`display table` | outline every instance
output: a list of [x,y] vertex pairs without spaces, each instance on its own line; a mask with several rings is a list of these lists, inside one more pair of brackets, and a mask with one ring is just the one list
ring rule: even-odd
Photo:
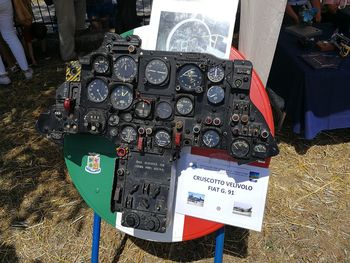
[[[267,86],[285,99],[287,116],[291,117],[293,124],[293,131],[298,134],[307,139],[313,139],[320,131],[342,128],[346,128],[350,127],[350,58],[345,58],[340,65],[339,69],[314,69],[303,61],[300,55],[318,51],[315,49],[307,50],[302,48],[296,37],[285,32],[282,27],[279,39]],[[314,25],[323,30],[323,35],[315,38],[317,39],[328,40],[334,31],[334,26],[328,24]],[[334,50],[331,54],[337,54]]]

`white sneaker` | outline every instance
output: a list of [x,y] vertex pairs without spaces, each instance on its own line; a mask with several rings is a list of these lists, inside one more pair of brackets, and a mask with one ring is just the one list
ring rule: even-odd
[[3,74],[1,75],[0,76],[0,85],[7,85],[11,83],[11,81],[7,74]]
[[33,70],[31,68],[27,68],[29,69],[22,72],[24,73],[26,79],[29,80],[33,78]]

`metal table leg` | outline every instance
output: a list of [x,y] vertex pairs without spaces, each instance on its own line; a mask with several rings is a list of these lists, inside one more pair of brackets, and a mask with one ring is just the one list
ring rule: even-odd
[[101,218],[98,214],[94,212],[93,232],[92,248],[91,261],[93,263],[98,263],[99,250],[100,232],[101,222]]
[[215,250],[214,263],[222,263],[223,261],[223,254],[224,244],[225,232],[225,228],[223,227],[218,230],[217,229],[216,236],[216,241]]

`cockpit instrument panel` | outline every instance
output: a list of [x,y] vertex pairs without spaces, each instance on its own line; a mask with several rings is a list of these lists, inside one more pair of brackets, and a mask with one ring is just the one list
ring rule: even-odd
[[241,164],[267,159],[278,154],[278,148],[274,138],[263,116],[250,99],[249,94],[253,68],[251,62],[243,60],[224,60],[208,54],[153,51],[140,49],[141,41],[137,36],[123,37],[110,33],[105,36],[103,44],[98,50],[80,59],[82,69],[80,82],[65,82],[57,89],[56,102],[48,113],[44,113],[40,116],[37,126],[40,131],[57,141],[61,140],[65,134],[87,134],[103,136],[110,140],[116,147],[116,165],[110,206],[112,212],[122,212],[121,222],[123,226],[150,231],[164,233],[169,223],[169,204],[174,199],[170,187],[171,166],[181,155],[182,147],[195,147],[224,150]]

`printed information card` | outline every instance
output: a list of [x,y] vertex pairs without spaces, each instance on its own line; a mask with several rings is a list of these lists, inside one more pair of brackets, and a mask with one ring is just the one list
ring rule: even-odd
[[189,154],[184,154],[178,161],[178,168],[179,174],[178,179],[175,211],[178,213],[213,221],[257,231],[261,231],[268,185],[269,173],[269,169],[248,165],[236,165],[238,163]]

